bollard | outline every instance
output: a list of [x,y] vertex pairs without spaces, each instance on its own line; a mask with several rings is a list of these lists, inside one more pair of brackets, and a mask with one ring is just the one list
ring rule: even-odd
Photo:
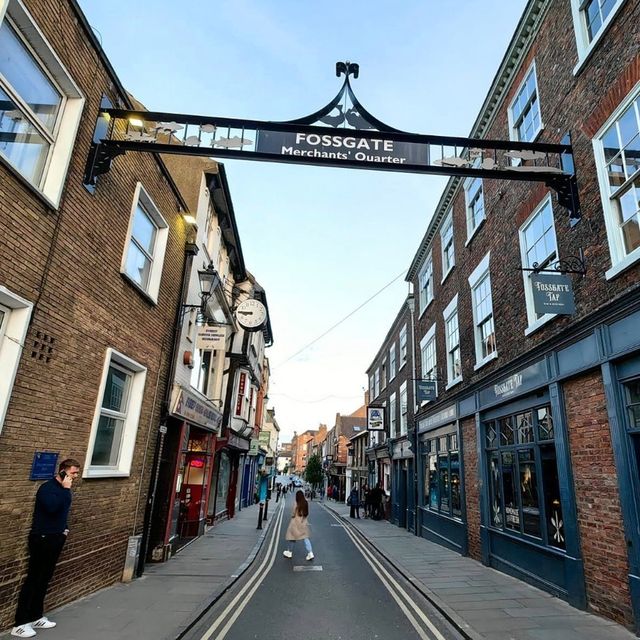
[[263,513],[263,504],[264,503],[260,502],[259,509],[258,522],[257,529],[260,530],[264,527],[262,527]]
[[267,520],[267,516],[269,500],[268,497],[265,501],[265,506],[264,510],[263,519],[265,521]]

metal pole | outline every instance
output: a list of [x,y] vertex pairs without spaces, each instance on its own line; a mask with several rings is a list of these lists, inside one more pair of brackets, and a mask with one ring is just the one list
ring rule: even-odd
[[259,512],[257,530],[261,530],[263,527],[262,528],[263,514],[263,504],[261,501],[259,507]]
[[266,521],[267,521],[267,517],[269,500],[268,497],[265,501],[264,511],[263,516],[263,520]]

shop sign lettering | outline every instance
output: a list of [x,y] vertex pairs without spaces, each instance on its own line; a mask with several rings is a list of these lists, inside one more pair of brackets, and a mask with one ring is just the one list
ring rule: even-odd
[[213,430],[219,429],[222,419],[222,413],[215,407],[200,400],[181,387],[178,392],[172,413],[187,420],[196,424],[201,425]]
[[575,313],[575,305],[571,280],[568,276],[560,274],[538,274],[532,273],[531,278],[533,290],[534,309],[537,313],[542,314],[551,313],[556,314],[571,315]]
[[506,397],[516,392],[523,384],[523,375],[519,373],[511,376],[502,382],[494,385],[494,392],[497,397]]
[[520,517],[518,508],[510,507],[505,507],[506,516],[506,520],[507,524],[511,524],[516,526],[520,526]]

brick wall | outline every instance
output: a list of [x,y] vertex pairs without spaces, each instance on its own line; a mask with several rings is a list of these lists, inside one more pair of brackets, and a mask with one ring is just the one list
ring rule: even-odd
[[475,418],[471,417],[461,421],[462,440],[464,455],[464,483],[467,524],[468,545],[469,555],[477,560],[481,560],[480,526],[481,522],[480,511],[480,480],[477,450],[477,440]]
[[[60,451],[61,459],[72,455],[84,463],[106,350],[110,346],[147,367],[147,377],[130,476],[124,478],[83,479],[74,487],[69,536],[50,590],[48,607],[63,604],[117,581],[122,574],[128,535],[141,532],[156,431],[167,380],[173,328],[179,296],[184,254],[185,227],[179,214],[178,200],[153,156],[133,153],[117,159],[109,175],[101,177],[94,196],[83,189],[82,176],[102,93],[114,100],[121,98],[68,3],[51,0],[26,0],[26,6],[87,99],[59,210],[52,210],[4,165],[0,165],[0,284],[34,303],[34,311],[0,438],[0,465],[8,472],[0,480],[0,517],[4,523],[3,543],[0,547],[0,629],[11,624],[17,595],[26,569],[26,537],[30,527],[34,498],[39,483],[28,481],[34,450]],[[170,227],[158,303],[154,306],[119,274],[136,181],[141,180]],[[54,337],[50,361],[32,359],[30,346],[38,339],[38,332]]]
[[589,607],[598,613],[630,626],[632,619],[628,579],[629,570],[619,497],[618,484],[606,408],[606,401],[601,378],[598,372],[593,372],[567,382],[564,386],[567,420],[576,496],[576,503]]

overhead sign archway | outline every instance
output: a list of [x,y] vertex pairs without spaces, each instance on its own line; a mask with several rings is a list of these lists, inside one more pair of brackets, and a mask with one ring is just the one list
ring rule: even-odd
[[359,77],[359,65],[340,61],[336,66],[336,76],[346,76],[340,91],[325,107],[306,117],[283,122],[275,122],[157,112],[122,110],[103,102],[94,133],[93,143],[86,167],[84,181],[88,187],[95,186],[97,177],[108,172],[114,158],[129,151],[163,153],[315,165],[491,179],[542,181],[557,192],[559,203],[568,209],[571,224],[575,224],[581,216],[570,140],[568,134],[560,144],[533,143],[417,134],[401,131],[385,124],[369,113],[357,99],[351,87],[350,76]]

